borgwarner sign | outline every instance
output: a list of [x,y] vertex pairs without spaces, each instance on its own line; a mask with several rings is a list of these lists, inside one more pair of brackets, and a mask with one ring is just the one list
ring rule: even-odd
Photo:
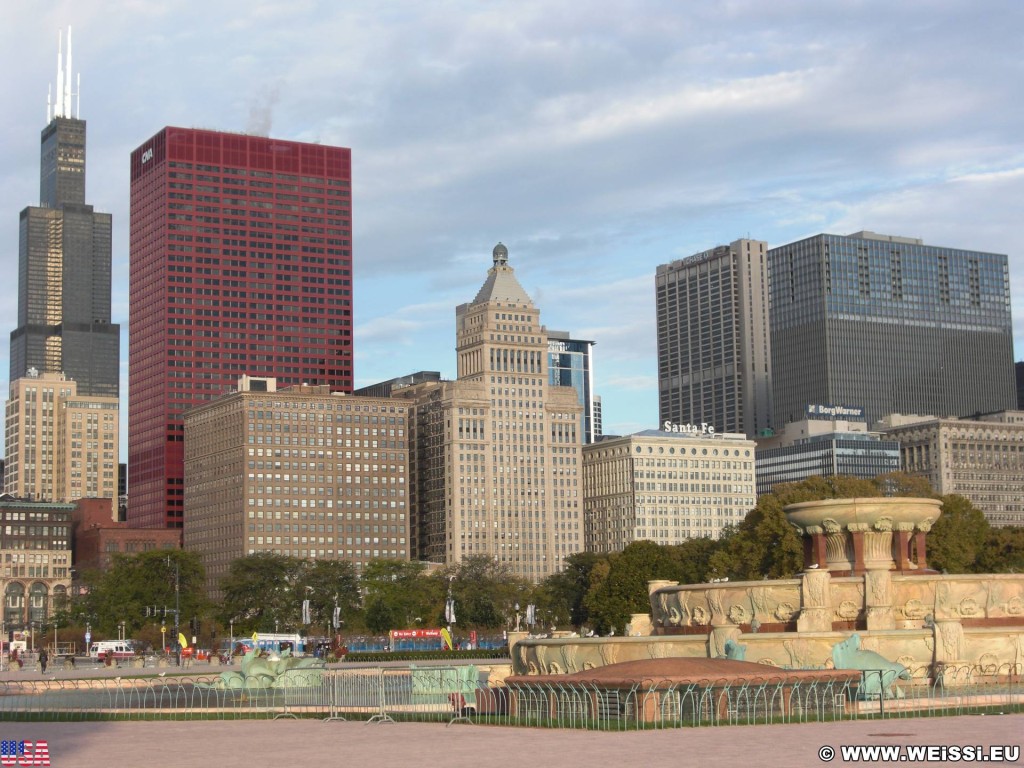
[[864,419],[864,408],[862,407],[825,404],[811,404],[806,407],[806,415],[810,418],[819,418]]
[[693,424],[675,424],[669,421],[665,421],[662,426],[663,431],[674,433],[713,435],[715,434],[715,427],[704,422],[699,425]]

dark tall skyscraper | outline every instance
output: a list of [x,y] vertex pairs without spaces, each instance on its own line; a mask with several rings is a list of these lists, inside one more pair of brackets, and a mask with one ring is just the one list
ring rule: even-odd
[[768,321],[766,242],[743,239],[656,268],[656,291],[660,421],[687,424],[707,424],[719,432],[742,433],[752,437],[771,425],[771,378]]
[[920,240],[860,232],[847,236],[822,234],[769,250],[772,361],[775,421],[779,426],[803,418],[809,403],[863,407],[869,424],[890,413],[960,416],[1011,409],[1016,405],[1008,264],[1006,255],[924,245]]
[[[167,127],[131,154],[129,485],[128,523],[138,527],[183,526],[184,412],[231,389],[242,375],[276,379],[282,385],[328,385],[332,391],[351,392],[353,377],[352,349],[351,158],[348,149],[201,130]],[[276,463],[323,452],[324,437],[304,418],[286,426],[290,435],[301,434],[301,448],[281,448],[281,434],[260,436],[269,460]]]
[[25,208],[20,214],[18,327],[10,334],[10,381],[22,378],[29,369],[63,374],[77,382],[79,395],[117,397],[119,392],[119,325],[111,323],[111,215],[97,212],[85,202],[86,122],[71,115],[71,44],[69,31],[66,73],[59,50],[57,95],[41,138],[40,205]]

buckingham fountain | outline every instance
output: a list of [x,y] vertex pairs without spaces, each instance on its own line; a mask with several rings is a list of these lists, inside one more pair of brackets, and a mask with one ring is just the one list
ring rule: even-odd
[[785,508],[786,517],[804,536],[804,571],[790,579],[681,585],[671,581],[649,582],[650,614],[634,614],[626,636],[599,638],[562,637],[521,639],[512,648],[513,674],[520,676],[576,673],[617,663],[670,658],[739,659],[781,669],[864,669],[888,660],[904,679],[955,684],[993,675],[1020,675],[1024,670],[1024,574],[949,575],[927,568],[925,537],[942,510],[936,499],[899,497],[838,499],[791,504]]

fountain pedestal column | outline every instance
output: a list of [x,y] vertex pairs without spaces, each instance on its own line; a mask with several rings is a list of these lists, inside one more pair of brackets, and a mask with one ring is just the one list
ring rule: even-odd
[[892,581],[890,572],[886,570],[871,570],[864,574],[865,588],[866,625],[868,630],[886,630],[895,628],[895,619],[892,607]]
[[831,604],[831,575],[828,570],[815,569],[806,571],[802,574],[801,595],[801,610],[797,622],[797,632],[826,632],[832,630],[832,620],[833,612]]

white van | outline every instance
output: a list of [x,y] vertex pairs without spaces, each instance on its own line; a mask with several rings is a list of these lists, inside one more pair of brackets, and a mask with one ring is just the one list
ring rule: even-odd
[[97,662],[103,661],[107,656],[109,651],[113,659],[120,660],[133,658],[135,654],[133,648],[127,641],[120,640],[118,641],[99,641],[92,644],[90,648],[90,656],[92,661]]

